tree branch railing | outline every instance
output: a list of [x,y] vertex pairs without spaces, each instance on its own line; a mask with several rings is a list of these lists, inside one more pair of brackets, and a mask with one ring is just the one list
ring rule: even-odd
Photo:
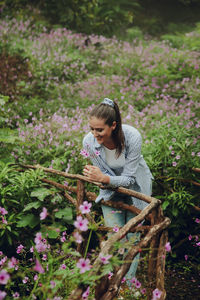
[[[164,217],[161,206],[161,202],[159,199],[131,190],[121,187],[113,189],[117,192],[135,197],[144,201],[149,204],[142,211],[132,205],[127,205],[122,202],[106,201],[101,201],[101,204],[123,210],[127,210],[136,215],[136,216],[128,221],[124,226],[120,228],[118,232],[110,236],[101,248],[101,255],[107,255],[112,248],[115,242],[121,240],[128,232],[143,232],[144,237],[137,244],[132,246],[128,251],[124,260],[124,264],[116,269],[112,278],[108,281],[108,275],[102,277],[95,287],[95,300],[111,300],[117,296],[122,280],[128,271],[134,257],[143,249],[149,245],[150,247],[149,253],[148,274],[149,287],[148,288],[148,299],[151,299],[153,289],[157,288],[162,292],[160,300],[166,300],[166,293],[164,285],[165,263],[165,257],[166,253],[165,246],[168,240],[167,227],[169,226],[170,222],[169,218]],[[46,178],[41,178],[41,181],[64,191],[65,198],[76,207],[77,213],[80,213],[79,207],[87,197],[87,201],[95,201],[97,196],[94,192],[86,191],[85,189],[84,182],[90,183],[103,189],[106,187],[97,182],[93,182],[83,175],[66,173],[61,171],[43,167],[39,165],[31,165],[19,164],[24,169],[41,169],[46,173],[50,173],[54,175],[58,175],[70,179],[77,180],[77,186],[64,185]],[[85,287],[80,286],[72,292],[68,299],[69,300],[81,300]],[[99,255],[94,262],[93,267],[89,273],[89,276],[98,273],[102,265]],[[113,229],[105,226],[100,226],[98,230],[107,232]],[[138,226],[145,219],[149,221],[150,225],[142,226],[144,225]],[[86,215],[91,223],[95,224],[95,220],[90,215]],[[72,192],[76,194],[76,199],[69,194]]]

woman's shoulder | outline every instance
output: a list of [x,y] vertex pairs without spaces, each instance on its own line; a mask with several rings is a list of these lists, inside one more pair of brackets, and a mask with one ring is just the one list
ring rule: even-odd
[[131,136],[140,137],[141,135],[139,131],[134,127],[130,125],[126,124],[122,124],[122,129],[124,133],[126,139],[126,136]]
[[90,145],[94,143],[94,137],[92,133],[90,132],[86,134],[83,139],[83,146],[87,145],[88,143]]

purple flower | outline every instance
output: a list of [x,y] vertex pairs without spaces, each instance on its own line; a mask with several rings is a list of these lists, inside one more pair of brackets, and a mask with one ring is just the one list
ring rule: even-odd
[[29,278],[28,277],[24,277],[24,279],[22,281],[24,284],[27,283]]
[[21,253],[24,247],[21,243],[17,248],[17,254]]
[[82,299],[86,299],[85,300],[88,298],[90,290],[90,289],[89,285],[88,287],[84,293],[82,295]]
[[77,232],[74,232],[73,235],[75,239],[76,243],[81,244],[83,240],[82,236]]
[[184,257],[187,262],[188,259],[188,255],[185,255]]
[[176,167],[177,165],[177,163],[176,162],[172,162],[172,166]]
[[153,292],[153,300],[155,299],[159,299],[162,293],[162,291],[160,291],[157,287]]
[[21,295],[17,292],[16,291],[13,295],[14,300],[15,299],[18,299],[20,296]]
[[137,280],[135,286],[136,288],[140,288],[141,287],[141,283]]
[[9,279],[10,279],[10,275],[8,274],[6,270],[4,270],[4,269],[0,271],[0,284],[2,284],[6,285]]
[[96,150],[95,153],[96,156],[100,156],[100,151]]
[[38,260],[36,258],[36,264],[33,269],[39,273],[44,273],[45,272],[44,269]]
[[195,221],[196,223],[200,223],[200,219],[196,218]]
[[165,249],[168,253],[169,252],[171,251],[171,247],[170,242],[167,242],[165,245]]
[[111,273],[110,271],[108,274],[108,279],[110,280],[113,275],[112,271]]
[[108,264],[109,263],[109,259],[113,256],[112,255],[108,255],[104,256],[101,252],[99,256],[101,261],[103,264]]
[[118,232],[119,231],[119,227],[118,226],[114,226],[113,229],[114,232]]
[[40,220],[44,220],[47,216],[48,215],[47,210],[44,206],[43,209],[41,213],[40,214]]
[[7,293],[5,291],[1,291],[0,289],[0,300],[2,300],[6,297]]
[[84,201],[82,205],[79,206],[79,208],[82,214],[86,214],[90,212],[90,207],[91,209],[92,204],[87,202],[88,201]]
[[17,264],[18,266],[18,261],[15,257],[11,257],[11,258],[8,262],[8,268],[15,268],[16,271],[18,267]]
[[81,258],[81,260],[80,258],[77,264],[77,266],[80,270],[80,273],[83,273],[89,270],[90,270],[91,266],[90,264],[90,260],[88,259]]
[[8,212],[5,208],[1,207],[0,208],[0,214],[4,215],[8,213]]
[[88,154],[90,153],[86,151],[88,150],[82,149],[80,152],[80,153],[83,157],[87,158],[91,155]]
[[87,231],[88,229],[88,220],[86,218],[84,219],[80,216],[79,215],[74,223],[74,226],[81,231]]
[[189,240],[192,240],[192,236],[191,233],[188,237]]
[[135,285],[136,285],[137,280],[134,276],[130,281],[132,283]]

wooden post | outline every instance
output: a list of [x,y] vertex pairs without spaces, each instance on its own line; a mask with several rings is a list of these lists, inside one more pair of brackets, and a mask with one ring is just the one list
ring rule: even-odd
[[166,293],[164,285],[165,273],[165,263],[166,251],[165,246],[168,240],[168,231],[166,230],[164,230],[161,235],[160,240],[160,242],[158,250],[157,262],[156,271],[156,286],[161,292],[162,290],[162,296],[161,294],[160,300],[165,300],[166,298]]
[[77,180],[77,202],[76,209],[77,207],[77,212],[79,211],[79,207],[83,202],[85,193],[84,188],[84,182],[81,180]]

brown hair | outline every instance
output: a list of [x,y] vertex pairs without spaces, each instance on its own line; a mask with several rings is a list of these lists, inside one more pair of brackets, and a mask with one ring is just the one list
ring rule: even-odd
[[101,103],[93,108],[93,109],[90,114],[90,117],[96,117],[96,118],[105,120],[105,124],[106,124],[111,127],[114,121],[116,121],[116,128],[112,131],[112,136],[116,144],[116,153],[117,157],[119,157],[124,147],[125,142],[124,141],[124,135],[122,129],[121,115],[117,103],[113,100],[114,106],[114,107],[105,103]]

